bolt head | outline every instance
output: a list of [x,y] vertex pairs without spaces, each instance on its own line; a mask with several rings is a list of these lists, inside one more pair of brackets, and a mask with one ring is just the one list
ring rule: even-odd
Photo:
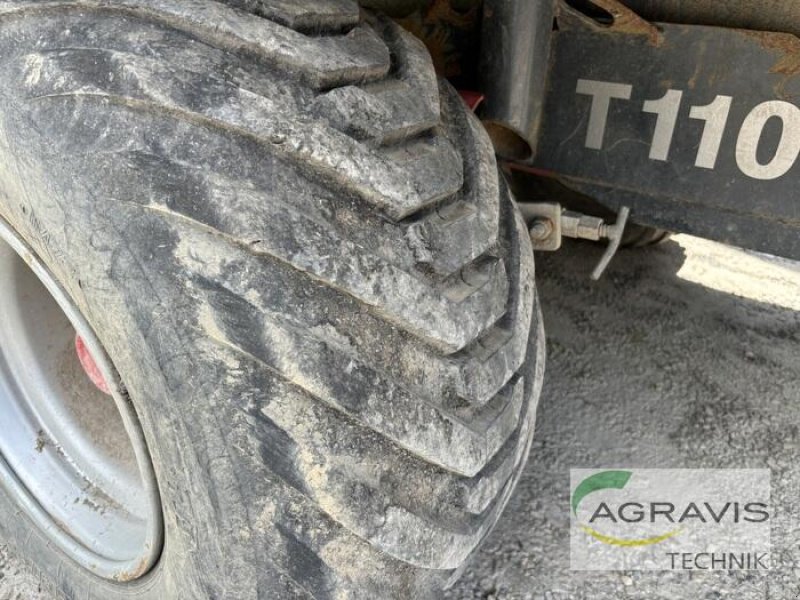
[[554,228],[552,221],[550,219],[542,218],[537,218],[532,224],[530,228],[530,236],[532,240],[540,242],[545,240],[552,235]]

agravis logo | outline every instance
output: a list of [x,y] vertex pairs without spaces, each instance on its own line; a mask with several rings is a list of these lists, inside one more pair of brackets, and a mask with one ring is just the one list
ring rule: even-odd
[[769,472],[765,470],[719,470],[615,469],[597,471],[573,469],[570,503],[572,527],[571,542],[571,562],[574,569],[768,569],[770,521],[769,502]]
[[[585,497],[593,492],[605,489],[623,489],[632,475],[632,471],[603,471],[588,477],[581,482],[573,492],[571,501],[573,513],[577,518],[577,510],[580,503]],[[671,530],[663,534],[637,539],[624,539],[601,533],[591,526],[580,524],[581,529],[602,543],[618,546],[641,546],[659,543],[676,535],[682,531],[680,527]],[[605,503],[601,503],[588,521],[592,523],[602,517],[609,517],[614,521],[614,515]],[[643,513],[639,512],[639,518],[643,517]],[[621,511],[620,518],[625,519]],[[642,510],[641,504],[637,507]]]

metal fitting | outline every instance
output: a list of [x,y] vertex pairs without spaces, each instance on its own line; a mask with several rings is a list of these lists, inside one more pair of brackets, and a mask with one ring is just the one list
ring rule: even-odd
[[519,208],[528,227],[533,248],[536,251],[554,251],[560,248],[562,239],[561,224],[561,206],[557,203],[517,203]]
[[606,237],[607,229],[603,219],[596,217],[571,211],[563,211],[561,218],[562,234],[571,238],[584,239],[597,241]]
[[609,243],[604,254],[592,274],[592,279],[598,280],[618,250],[630,211],[628,207],[621,207],[615,224],[611,225],[604,222],[602,218],[565,210],[557,203],[523,203],[517,204],[528,226],[533,249],[537,251],[552,251],[560,249],[563,237],[598,241],[605,238]]

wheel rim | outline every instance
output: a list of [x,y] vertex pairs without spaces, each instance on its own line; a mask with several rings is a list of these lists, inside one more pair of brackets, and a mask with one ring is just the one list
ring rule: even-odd
[[[139,422],[119,376],[87,321],[43,263],[4,220],[0,219],[0,424],[0,483],[43,533],[74,560],[100,577],[118,581],[131,581],[147,573],[159,558],[162,544],[161,506],[151,460]],[[91,377],[86,373],[87,362],[97,370]],[[98,383],[106,384],[109,395],[97,388]],[[74,350],[77,339],[81,356]]]

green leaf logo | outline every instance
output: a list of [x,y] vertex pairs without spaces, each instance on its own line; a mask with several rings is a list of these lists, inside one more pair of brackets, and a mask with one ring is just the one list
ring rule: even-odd
[[577,509],[581,501],[589,494],[593,492],[605,489],[623,489],[630,479],[632,472],[619,470],[610,470],[594,474],[586,478],[577,486],[572,495],[572,499],[571,504],[573,512],[577,517]]

